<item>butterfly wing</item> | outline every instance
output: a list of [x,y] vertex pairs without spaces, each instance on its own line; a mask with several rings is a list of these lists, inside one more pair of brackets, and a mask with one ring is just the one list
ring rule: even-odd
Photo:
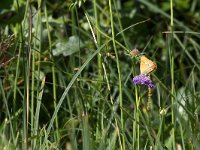
[[140,73],[143,74],[148,74],[157,69],[157,67],[156,63],[155,63],[147,58],[148,57],[142,56],[141,55],[140,62]]

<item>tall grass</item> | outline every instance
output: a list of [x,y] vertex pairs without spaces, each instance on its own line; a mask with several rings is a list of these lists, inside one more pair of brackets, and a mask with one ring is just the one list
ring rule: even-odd
[[[92,1],[58,1],[54,2],[48,1],[16,1],[6,5],[8,13],[14,13],[13,17],[0,11],[1,16],[7,17],[8,21],[0,18],[2,22],[0,44],[1,51],[0,56],[1,67],[0,74],[0,95],[2,103],[0,117],[1,121],[0,130],[0,149],[82,149],[86,150],[91,149],[107,150],[114,149],[126,150],[131,149],[175,149],[179,150],[196,149],[200,147],[199,133],[200,129],[199,114],[199,91],[200,87],[199,78],[200,67],[199,63],[200,47],[198,41],[200,37],[198,12],[200,3],[196,1],[181,3],[177,0],[172,0],[164,2],[142,0],[138,1],[100,1],[96,0]],[[130,52],[135,48],[139,48],[143,54],[157,63],[158,69],[150,75],[156,87],[149,93],[148,87],[132,84],[132,78],[139,74],[139,57],[133,57]],[[12,34],[16,35],[14,41],[8,38]]]

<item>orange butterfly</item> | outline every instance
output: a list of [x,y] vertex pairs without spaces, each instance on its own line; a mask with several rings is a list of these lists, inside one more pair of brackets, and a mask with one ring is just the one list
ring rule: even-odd
[[153,71],[157,69],[157,67],[156,63],[155,63],[147,58],[146,56],[142,55],[140,58],[140,73],[142,74],[146,74],[146,75],[151,73]]

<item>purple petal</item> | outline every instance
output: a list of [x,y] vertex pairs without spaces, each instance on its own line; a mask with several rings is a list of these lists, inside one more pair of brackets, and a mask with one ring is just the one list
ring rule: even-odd
[[132,81],[133,84],[140,84],[148,86],[151,88],[154,88],[155,87],[150,78],[150,77],[144,74],[140,74],[140,75],[135,76]]

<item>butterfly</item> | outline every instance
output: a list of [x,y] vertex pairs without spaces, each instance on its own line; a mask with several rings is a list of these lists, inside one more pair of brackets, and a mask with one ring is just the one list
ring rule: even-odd
[[146,57],[147,56],[142,55],[140,58],[140,73],[142,74],[146,74],[147,75],[151,73],[152,72],[157,69],[157,67],[156,63],[155,63]]

